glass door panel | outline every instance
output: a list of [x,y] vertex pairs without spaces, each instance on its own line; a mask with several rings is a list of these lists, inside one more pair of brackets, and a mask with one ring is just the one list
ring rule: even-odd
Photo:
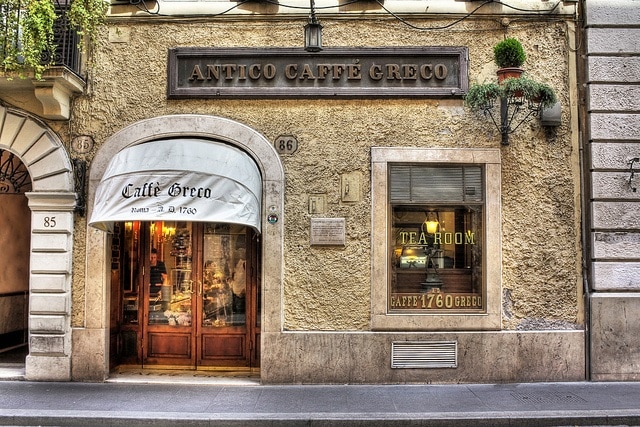
[[246,232],[245,227],[228,225],[212,225],[207,227],[204,237],[203,254],[203,301],[202,326],[207,327],[246,326]]
[[162,221],[147,223],[149,234],[146,250],[148,257],[148,268],[144,284],[147,294],[146,327],[144,349],[144,363],[151,364],[195,366],[195,336],[193,316],[195,303],[192,270],[192,244],[193,224],[188,222]]
[[193,286],[191,265],[192,261],[192,253],[191,244],[192,228],[191,223],[162,222],[162,221],[150,223],[150,238],[149,295],[149,304],[148,325],[192,326],[192,302]]
[[123,223],[121,258],[122,291],[118,292],[120,330],[118,357],[131,363],[140,363],[144,365],[209,366],[258,366],[259,362],[259,293],[257,259],[258,238],[252,230],[240,225],[156,221]]
[[[144,267],[144,258],[141,254],[142,250],[140,222],[123,222],[115,229],[120,231],[114,238],[118,244],[118,262],[119,270],[112,270],[112,301],[113,307],[118,307],[116,330],[111,332],[116,334],[116,339],[109,351],[116,351],[112,356],[116,359],[110,362],[129,364],[139,363],[142,355],[140,345],[141,335],[142,301],[140,292],[142,280],[141,273]],[[119,274],[118,280],[114,282],[113,272]],[[119,289],[114,289],[114,283],[119,284]]]
[[250,366],[250,337],[248,325],[248,310],[251,294],[248,290],[247,257],[247,228],[243,226],[224,224],[206,224],[204,228],[202,250],[202,297],[200,306],[201,324],[199,356],[198,364],[205,365]]
[[126,325],[138,325],[139,289],[139,274],[141,267],[139,262],[140,258],[140,222],[124,222],[123,246],[123,251],[121,255],[121,282],[123,298],[123,304],[122,323]]

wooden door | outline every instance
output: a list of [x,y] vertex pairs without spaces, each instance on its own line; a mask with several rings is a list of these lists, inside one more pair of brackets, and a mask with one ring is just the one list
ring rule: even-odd
[[195,367],[196,323],[193,315],[196,307],[195,290],[193,286],[193,224],[186,222],[168,222],[159,221],[150,223],[144,228],[149,236],[145,249],[145,265],[142,290],[143,300],[142,327],[143,365],[164,365],[188,367]]
[[236,367],[254,367],[258,365],[259,357],[259,319],[257,263],[258,240],[254,232],[246,227],[238,225],[222,224],[203,224],[197,250],[200,262],[198,272],[197,337],[197,366]]
[[118,279],[111,301],[120,313],[118,325],[114,332],[117,337],[117,362],[129,364],[138,363],[147,366],[173,366],[192,369],[199,367],[259,367],[260,317],[259,237],[253,230],[239,225],[157,221],[122,223],[118,243],[120,249]]

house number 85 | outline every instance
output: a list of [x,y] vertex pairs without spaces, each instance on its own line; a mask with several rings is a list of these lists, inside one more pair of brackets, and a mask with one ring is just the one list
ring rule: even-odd
[[56,221],[55,217],[44,217],[44,224],[43,224],[45,228],[54,228],[56,225]]

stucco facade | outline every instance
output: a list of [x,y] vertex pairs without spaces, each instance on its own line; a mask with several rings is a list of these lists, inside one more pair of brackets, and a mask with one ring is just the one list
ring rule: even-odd
[[[167,50],[178,47],[238,48],[300,47],[306,14],[290,12],[266,17],[277,5],[248,2],[239,12],[212,17],[153,16],[130,6],[114,6],[95,48],[86,94],[75,98],[68,126],[57,129],[67,147],[76,136],[90,136],[95,143],[91,153],[75,155],[89,162],[88,216],[75,215],[68,231],[73,240],[68,319],[70,331],[62,327],[56,333],[63,337],[60,352],[68,362],[61,380],[104,380],[109,374],[110,235],[87,225],[97,188],[109,158],[129,145],[168,136],[188,135],[220,139],[249,152],[263,173],[262,316],[260,373],[263,383],[326,383],[467,382],[584,380],[586,373],[581,227],[581,180],[577,92],[575,18],[578,4],[564,1],[553,13],[554,20],[542,13],[517,12],[494,4],[450,27],[449,23],[476,5],[455,1],[455,15],[447,15],[445,2],[437,2],[433,10],[415,10],[415,3],[398,1],[384,4],[407,16],[422,31],[402,24],[374,3],[353,4],[340,11],[317,11],[323,26],[324,47],[367,47],[462,46],[468,49],[468,78],[470,83],[495,80],[492,46],[507,36],[521,40],[527,53],[526,73],[553,86],[562,108],[560,127],[543,127],[537,117],[518,128],[508,146],[500,146],[500,133],[489,119],[465,106],[462,97],[404,97],[337,99],[306,97],[298,99],[167,99]],[[381,301],[386,292],[385,256],[381,256],[389,232],[385,225],[386,193],[375,186],[388,180],[378,167],[380,160],[416,162],[480,164],[490,171],[486,184],[492,197],[486,252],[488,313],[473,316],[420,314],[392,316]],[[398,369],[391,367],[392,342],[456,342],[456,368]],[[345,245],[310,245],[311,218],[345,218]],[[33,345],[33,335],[26,377],[46,380],[50,367],[49,351]],[[299,145],[295,153],[278,155],[272,145],[279,135],[294,135]],[[360,185],[359,196],[346,202],[341,196],[342,180],[348,174]],[[325,202],[323,212],[309,213],[310,196],[320,196]],[[265,222],[271,208],[280,216],[276,225]],[[172,2],[162,2],[160,10],[170,15]],[[187,11],[203,5],[184,2]],[[521,2],[523,7],[535,7],[532,2]],[[223,7],[212,1],[212,10]]]
[[[264,22],[253,19],[220,19],[194,22],[146,17],[135,18],[114,17],[102,37],[96,57],[91,96],[77,99],[73,133],[92,135],[97,148],[116,131],[144,119],[181,114],[198,114],[223,117],[245,124],[271,141],[283,134],[295,135],[300,145],[296,153],[280,157],[285,174],[282,258],[272,260],[282,263],[282,281],[273,292],[283,298],[273,329],[263,330],[261,370],[264,382],[339,382],[345,377],[354,382],[430,380],[448,381],[517,380],[523,370],[532,379],[548,379],[549,363],[525,370],[517,368],[521,359],[553,360],[561,356],[563,366],[554,368],[555,379],[580,379],[584,373],[579,227],[579,175],[577,141],[572,120],[573,56],[566,43],[574,31],[571,22],[501,26],[492,19],[468,20],[451,31],[414,31],[388,18],[338,20],[336,16],[322,16],[326,46],[467,46],[469,50],[469,80],[493,79],[492,46],[506,34],[523,40],[528,54],[527,72],[554,85],[564,107],[562,127],[547,134],[538,122],[525,126],[501,152],[502,186],[502,282],[500,331],[466,333],[458,341],[464,354],[475,353],[473,341],[481,340],[487,348],[482,369],[467,356],[460,359],[460,370],[408,373],[388,370],[389,343],[393,339],[433,340],[439,334],[401,330],[376,334],[371,327],[371,242],[382,230],[371,227],[371,147],[496,148],[497,133],[487,121],[464,108],[462,99],[323,100],[166,100],[167,49],[182,46],[247,47],[286,47],[300,45],[301,20],[287,17]],[[326,195],[326,212],[321,216],[346,218],[347,243],[341,248],[316,248],[309,245],[309,195]],[[346,204],[339,199],[341,175],[356,172],[362,176],[362,199]],[[520,342],[514,368],[494,363],[509,341]],[[86,319],[81,298],[74,297],[72,325],[81,329]],[[90,284],[74,279],[74,295],[83,295]],[[80,243],[74,270],[83,271],[84,252]],[[367,369],[357,368],[366,359]],[[265,291],[266,302],[272,292]]]

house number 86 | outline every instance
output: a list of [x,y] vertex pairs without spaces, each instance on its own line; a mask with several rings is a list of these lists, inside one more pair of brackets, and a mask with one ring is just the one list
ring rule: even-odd
[[294,136],[290,135],[281,135],[276,138],[274,145],[276,149],[279,154],[292,154],[297,151],[298,145],[298,141]]

